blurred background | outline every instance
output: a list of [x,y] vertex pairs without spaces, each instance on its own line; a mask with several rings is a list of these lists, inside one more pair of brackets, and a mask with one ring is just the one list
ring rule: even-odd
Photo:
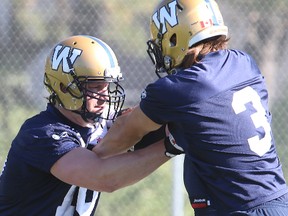
[[[146,52],[146,42],[149,38],[149,18],[158,0],[112,0],[106,1],[92,0],[1,0],[0,11],[0,151],[0,167],[3,166],[10,144],[25,119],[45,109],[47,95],[42,83],[44,71],[45,58],[54,44],[69,36],[79,34],[86,34],[98,37],[108,43],[117,55],[125,80],[122,84],[125,88],[127,95],[126,106],[133,106],[139,102],[141,92],[148,83],[158,79],[154,72],[154,68]],[[286,179],[288,179],[288,122],[288,90],[287,86],[288,76],[286,70],[288,66],[288,30],[288,0],[243,0],[239,1],[223,0],[217,0],[230,34],[230,47],[246,51],[255,58],[265,76],[270,94],[270,108],[273,115],[273,130],[280,158],[283,164]],[[167,216],[172,215],[176,216],[193,215],[182,181],[181,167],[182,157],[173,159],[161,167],[149,177],[134,185],[109,194],[103,193],[96,215],[103,216],[147,216]]]

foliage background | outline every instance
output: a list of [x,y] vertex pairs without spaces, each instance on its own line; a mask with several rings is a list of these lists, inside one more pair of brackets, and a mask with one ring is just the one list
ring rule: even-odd
[[[139,101],[140,93],[147,83],[151,82],[157,78],[154,73],[154,69],[146,52],[146,42],[149,37],[149,17],[157,1],[153,0],[146,1],[136,0],[111,0],[107,1],[91,0],[1,0],[0,15],[0,73],[1,77],[0,82],[1,89],[0,98],[0,166],[3,165],[11,142],[25,119],[45,108],[46,102],[44,98],[47,94],[42,85],[45,58],[52,46],[57,42],[71,35],[80,34],[86,34],[95,36],[107,42],[116,53],[125,78],[123,84],[127,93],[126,106],[133,106]],[[280,158],[283,164],[284,172],[287,178],[288,173],[287,144],[288,139],[287,86],[287,75],[286,70],[288,66],[287,56],[288,22],[287,18],[288,10],[288,0],[243,0],[239,1],[231,0],[217,0],[221,9],[226,23],[229,27],[231,40],[230,44],[231,48],[241,49],[251,54],[257,61],[266,79],[270,95],[270,106],[273,117],[273,130]],[[120,216],[129,215],[139,216],[146,215],[172,215],[172,202],[173,198],[172,189],[173,161],[166,164],[149,177],[130,187],[122,189],[112,194],[102,194],[102,199],[96,215],[107,216],[116,215]],[[187,200],[186,194],[183,189],[183,195],[185,199],[184,214],[189,215],[193,214]]]

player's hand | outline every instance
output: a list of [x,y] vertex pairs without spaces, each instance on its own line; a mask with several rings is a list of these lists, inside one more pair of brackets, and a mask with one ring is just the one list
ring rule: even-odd
[[165,154],[166,156],[171,158],[177,155],[183,154],[184,152],[183,148],[179,146],[176,142],[176,141],[173,136],[168,129],[168,126],[166,126],[166,136],[164,140],[165,150],[166,148]]
[[117,116],[117,117],[123,115],[130,113],[134,108],[135,107],[129,107],[121,110],[120,111]]

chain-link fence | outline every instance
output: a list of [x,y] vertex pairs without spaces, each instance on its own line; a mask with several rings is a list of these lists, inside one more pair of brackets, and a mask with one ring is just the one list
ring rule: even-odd
[[[126,107],[137,104],[142,90],[148,83],[156,79],[153,66],[146,52],[146,42],[149,37],[149,17],[157,0],[142,1],[138,0],[111,0],[107,1],[91,0],[1,0],[0,9],[0,45],[1,49],[0,60],[0,82],[1,86],[0,103],[0,114],[1,118],[0,129],[0,166],[2,166],[11,142],[24,120],[45,108],[46,102],[44,98],[46,94],[42,83],[44,68],[44,60],[50,49],[55,43],[71,35],[84,34],[96,36],[109,44],[117,55],[125,80],[123,84],[127,93]],[[288,160],[285,156],[288,152],[286,144],[288,140],[288,113],[286,109],[288,105],[288,91],[286,84],[288,77],[286,73],[288,50],[288,29],[288,0],[218,0],[225,22],[229,26],[230,36],[230,47],[245,50],[255,58],[266,78],[270,95],[270,106],[273,116],[273,129],[278,149],[286,177],[288,177]],[[153,174],[135,185],[122,189],[111,194],[103,194],[96,214],[101,216],[124,215],[144,216],[149,215],[172,215],[173,187],[173,162],[169,162]],[[183,189],[185,215],[193,215],[193,212],[189,206],[186,195]]]

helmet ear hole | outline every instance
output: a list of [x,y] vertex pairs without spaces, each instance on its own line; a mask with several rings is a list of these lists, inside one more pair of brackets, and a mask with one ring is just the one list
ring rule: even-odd
[[170,37],[170,47],[175,47],[177,44],[177,37],[175,33]]
[[67,89],[63,83],[60,83],[60,89],[62,92],[66,94],[67,93]]

